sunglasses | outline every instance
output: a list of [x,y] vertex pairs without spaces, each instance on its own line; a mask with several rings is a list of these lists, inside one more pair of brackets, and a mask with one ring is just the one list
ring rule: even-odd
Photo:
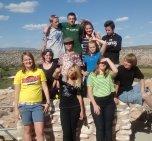
[[99,62],[99,64],[107,65],[106,64],[106,62]]

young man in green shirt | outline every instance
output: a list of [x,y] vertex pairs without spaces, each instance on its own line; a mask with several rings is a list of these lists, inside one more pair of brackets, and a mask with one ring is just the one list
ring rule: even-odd
[[76,22],[76,17],[75,13],[71,12],[69,14],[68,12],[67,18],[67,22],[63,23],[60,23],[60,26],[59,26],[61,30],[63,33],[63,38],[65,39],[67,37],[71,37],[74,41],[74,51],[79,54],[83,53],[82,52],[81,42],[82,34],[82,27],[78,24],[74,23]]

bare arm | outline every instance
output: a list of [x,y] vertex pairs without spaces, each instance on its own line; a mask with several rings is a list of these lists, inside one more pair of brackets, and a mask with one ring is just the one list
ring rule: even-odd
[[96,38],[96,42],[97,41],[103,45],[100,47],[100,51],[103,55],[105,53],[107,46],[107,45],[106,41],[104,41],[101,39]]
[[50,98],[48,88],[45,80],[44,82],[43,80],[42,84],[42,88],[44,92],[46,98],[46,102],[44,110],[46,112],[48,109],[50,105]]
[[111,69],[112,76],[115,76],[118,72],[118,70],[114,63],[108,58],[104,58],[103,61],[106,61],[109,65]]
[[15,104],[15,108],[19,109],[18,108],[19,97],[20,89],[20,85],[16,84],[15,87],[15,101],[14,99]]
[[141,88],[141,92],[142,94],[145,93],[145,83],[144,79],[142,79],[140,80]]
[[15,105],[14,104],[15,108],[14,111],[15,109],[15,114],[17,121],[19,118],[19,114],[18,105],[19,99],[20,87],[22,87],[18,84],[15,84],[15,95],[14,99],[15,97],[14,101]]
[[90,101],[92,104],[94,108],[94,114],[95,112],[98,116],[100,113],[100,108],[97,104],[93,96],[93,92],[91,91],[93,91],[91,86],[89,86],[87,87],[88,93],[88,97],[90,100]]
[[82,120],[84,116],[84,104],[82,103],[84,103],[81,95],[77,95],[78,100],[80,105],[81,110],[80,113],[80,120]]
[[58,79],[59,79],[61,72],[61,66],[60,68],[56,68],[56,69],[53,74],[53,78]]

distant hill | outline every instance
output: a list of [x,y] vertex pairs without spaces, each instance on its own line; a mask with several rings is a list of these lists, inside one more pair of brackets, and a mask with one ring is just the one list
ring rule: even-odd
[[123,49],[152,49],[152,45],[138,45],[140,46],[135,46],[123,47]]
[[[29,51],[33,54],[37,64],[38,63],[41,61],[41,54],[40,50],[33,48],[15,47],[11,47],[9,48],[0,48],[0,66],[4,66],[2,67],[9,66],[16,66],[20,65],[21,61],[21,54],[25,51]],[[120,61],[122,60],[123,56],[124,56],[129,53],[133,53],[137,56],[138,62],[139,65],[146,66],[151,66],[152,68],[152,45],[143,45],[141,46],[124,47],[123,47],[120,54]]]

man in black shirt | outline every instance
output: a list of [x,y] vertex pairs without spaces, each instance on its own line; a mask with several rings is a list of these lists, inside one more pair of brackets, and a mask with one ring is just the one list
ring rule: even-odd
[[104,54],[104,57],[109,58],[113,61],[114,64],[119,64],[119,53],[121,49],[122,40],[121,36],[114,32],[115,26],[114,22],[110,20],[108,21],[106,21],[104,25],[107,35],[106,35],[101,38],[107,42],[107,48]]
[[[123,65],[120,65],[118,68],[118,73],[115,79],[115,81],[118,85],[118,91],[117,93],[120,100],[125,103],[139,104],[141,105],[143,104],[143,100],[151,109],[152,107],[152,96],[147,94],[145,91],[144,76],[140,70],[137,65],[137,59],[135,55],[131,53],[124,57]],[[140,80],[140,84],[134,85],[136,86],[132,86],[133,82],[135,78],[139,79]]]

